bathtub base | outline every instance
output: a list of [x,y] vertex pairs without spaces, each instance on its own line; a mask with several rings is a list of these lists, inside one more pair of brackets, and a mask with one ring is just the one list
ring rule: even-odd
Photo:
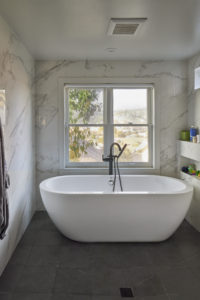
[[[58,229],[68,238],[81,242],[158,242],[166,240],[173,234],[183,221],[190,205],[192,197],[193,189],[186,183],[180,180],[168,177],[151,175],[145,176],[129,175],[131,176],[122,176],[125,192],[112,192],[111,188],[108,184],[108,177],[104,176],[64,176],[48,179],[40,184],[40,191],[44,205],[50,217]],[[74,193],[73,189],[77,190]]]
[[60,209],[57,205],[54,199],[50,194],[46,200],[43,195],[43,200],[49,215],[57,227],[66,237],[79,242],[160,242],[166,240],[175,232],[182,222],[189,207],[188,195],[181,195],[174,197],[164,197],[148,195],[148,199],[142,195],[136,196],[124,195],[123,202],[120,195],[109,197],[109,201],[104,197],[99,196],[97,197],[81,195],[80,197],[70,195],[70,200],[66,200],[66,196],[62,198]]

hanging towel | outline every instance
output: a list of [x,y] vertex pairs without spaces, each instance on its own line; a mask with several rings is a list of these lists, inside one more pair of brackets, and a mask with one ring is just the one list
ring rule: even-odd
[[8,200],[7,193],[6,189],[8,189],[10,185],[9,174],[8,176],[5,159],[4,145],[3,130],[1,122],[1,118],[0,120],[0,239],[2,239],[5,237],[5,233],[8,227],[9,221],[9,215]]

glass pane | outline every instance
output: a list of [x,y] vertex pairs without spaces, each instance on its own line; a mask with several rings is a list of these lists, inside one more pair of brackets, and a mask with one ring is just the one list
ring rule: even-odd
[[0,115],[2,126],[4,126],[6,121],[6,101],[5,94],[5,90],[0,90]]
[[76,126],[78,127],[70,127],[69,130],[69,161],[72,162],[102,162],[103,146],[104,139],[103,134],[103,127],[80,127]]
[[148,162],[148,127],[123,127],[115,126],[114,129],[114,141],[120,144],[121,148],[124,144],[127,144],[127,146],[119,160],[121,162]]
[[114,124],[147,124],[147,89],[113,89],[113,104]]
[[91,88],[69,88],[68,90],[69,108],[69,123],[72,124],[102,124],[103,122],[103,89]]

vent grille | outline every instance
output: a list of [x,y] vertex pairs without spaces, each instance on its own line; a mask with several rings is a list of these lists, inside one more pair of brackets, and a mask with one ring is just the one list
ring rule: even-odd
[[116,24],[113,31],[113,34],[121,35],[125,34],[126,35],[130,35],[134,34],[137,29],[139,25],[140,24]]
[[108,35],[134,35],[138,29],[147,19],[148,18],[112,18],[110,21],[108,31]]
[[120,293],[122,298],[133,298],[133,296],[134,298],[133,293],[131,288],[120,288]]

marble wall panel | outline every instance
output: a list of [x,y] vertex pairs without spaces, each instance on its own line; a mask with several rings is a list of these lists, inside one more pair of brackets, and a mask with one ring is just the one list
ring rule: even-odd
[[6,102],[6,120],[4,128],[6,156],[7,164],[11,182],[11,185],[8,191],[10,216],[10,224],[5,239],[0,242],[0,273],[2,272],[25,229],[29,223],[35,209],[34,195],[35,179],[35,170],[34,127],[34,83],[34,61],[32,57],[18,38],[5,21],[0,16],[0,89],[5,90]]
[[[152,81],[157,80],[158,83],[156,93],[157,100],[160,108],[157,113],[160,114],[160,122],[159,127],[160,137],[158,141],[160,148],[160,153],[158,153],[160,160],[160,173],[163,175],[175,176],[177,164],[176,153],[176,140],[179,136],[179,131],[187,126],[187,63],[183,61],[114,61],[73,61],[64,60],[60,61],[36,61],[36,75],[35,79],[36,87],[36,105],[35,109],[36,113],[36,178],[37,185],[44,179],[54,175],[69,173],[69,171],[60,170],[59,161],[59,148],[58,125],[59,112],[58,83],[59,78],[88,77],[104,78],[106,83],[106,79],[111,77],[120,78],[129,78],[133,81],[144,80]],[[39,193],[37,193],[38,209],[43,209]]]

